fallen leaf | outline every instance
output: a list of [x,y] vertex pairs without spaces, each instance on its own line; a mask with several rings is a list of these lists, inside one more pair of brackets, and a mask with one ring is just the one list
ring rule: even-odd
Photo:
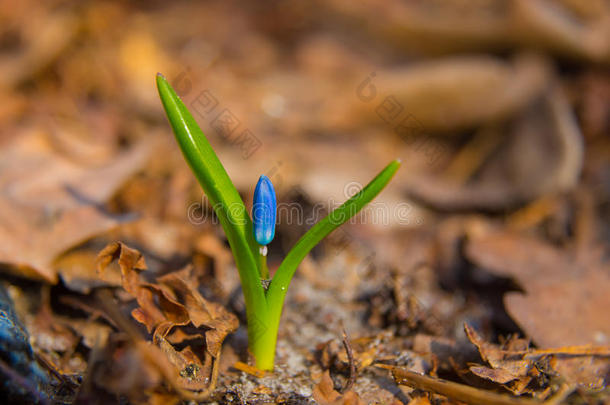
[[363,405],[363,403],[355,392],[351,391],[341,394],[334,389],[334,385],[332,379],[331,379],[329,370],[326,370],[318,384],[313,387],[313,396],[316,402],[322,405]]
[[408,120],[403,121],[405,135],[412,136],[412,131],[437,131],[448,132],[473,127],[511,116],[521,110],[544,92],[552,76],[549,67],[548,61],[542,58],[530,55],[521,55],[509,64],[499,59],[488,57],[459,57],[436,60],[411,65],[405,69],[377,72],[371,83],[376,89],[377,98],[374,103],[363,102],[359,97],[353,103],[356,110],[352,112],[354,122],[374,122],[384,124],[387,117],[398,111],[398,105],[408,106]]
[[1,154],[0,177],[0,263],[22,276],[43,279],[54,284],[57,280],[57,274],[52,263],[58,255],[81,242],[115,227],[126,219],[108,214],[101,206],[118,188],[125,179],[139,169],[149,155],[150,147],[140,144],[99,166],[89,167],[74,163],[60,154],[42,133],[31,132],[22,134],[4,148]]
[[106,277],[102,280],[99,276],[96,267],[96,260],[99,253],[90,248],[85,249],[75,249],[61,255],[54,261],[53,268],[57,270],[63,283],[71,290],[84,294],[89,294],[93,288],[105,286],[121,286],[121,281],[120,274],[116,273],[108,273]]
[[[536,350],[529,348],[527,342],[522,339],[511,338],[501,346],[486,342],[466,323],[464,328],[468,338],[478,349],[482,359],[490,365],[490,367],[473,364],[469,366],[471,372],[480,377],[502,385],[517,395],[532,391],[531,383],[535,381],[538,386],[544,386],[544,378],[553,378],[557,372],[570,384],[577,384],[588,389],[600,389],[604,387],[606,375],[610,370],[610,364],[607,359],[610,348],[585,346],[581,347],[559,347],[555,349]],[[548,363],[547,367],[541,366]]]
[[483,268],[499,276],[515,278],[525,291],[525,294],[512,292],[505,295],[505,304],[508,312],[524,329],[541,348],[559,347],[568,345],[605,344],[610,343],[610,315],[606,309],[610,307],[610,269],[600,264],[594,265],[578,263],[574,257],[549,244],[538,239],[510,232],[490,231],[477,235],[471,232],[466,248],[466,253],[469,258]]
[[[350,341],[353,353],[352,353],[356,369],[362,370],[371,365],[375,360],[378,354],[383,349],[383,333],[377,336],[358,338]],[[332,339],[317,348],[320,350],[320,359],[324,367],[331,368],[347,372],[349,371],[349,360],[344,346],[340,340]]]
[[[534,361],[525,359],[522,352],[527,350],[528,346],[527,342],[522,342],[522,340],[517,340],[519,346],[520,352],[516,354],[505,348],[484,341],[473,328],[466,324],[463,325],[468,338],[478,349],[482,359],[492,367],[472,365],[469,368],[472,373],[478,376],[503,385],[517,395],[523,394],[525,389],[535,377],[540,374],[535,372]],[[505,344],[508,348],[516,346],[514,340],[510,340]]]
[[609,11],[606,3],[594,1],[588,2],[530,0],[510,2],[499,8],[497,2],[440,2],[432,9],[429,4],[416,2],[388,1],[381,7],[374,1],[361,2],[357,5],[345,0],[335,0],[325,3],[334,12],[348,16],[352,20],[368,20],[367,31],[386,43],[394,45],[398,52],[415,50],[426,53],[452,53],[462,51],[482,51],[506,46],[544,49],[545,53],[552,53],[592,61],[607,61],[609,43],[605,24]]
[[[577,182],[582,169],[584,158],[583,140],[573,112],[565,96],[558,88],[545,93],[544,98],[516,117],[506,132],[496,135],[494,131],[478,134],[481,138],[492,137],[500,137],[503,143],[501,148],[490,151],[485,151],[486,155],[478,158],[486,163],[470,169],[471,174],[470,178],[455,181],[430,175],[414,176],[408,179],[406,190],[414,198],[434,207],[444,210],[503,210],[554,193],[563,192],[572,188]],[[448,173],[443,177],[450,177],[455,173]],[[468,164],[475,158],[469,157]]]
[[[504,369],[496,369],[483,366],[470,366],[469,368],[471,372],[478,376],[492,381],[501,384],[505,384],[513,381],[519,378],[508,371]],[[527,381],[529,382],[529,378]]]
[[[190,266],[183,270],[170,273],[158,278],[154,284],[144,281],[140,273],[146,269],[146,263],[141,253],[119,242],[113,242],[102,250],[98,257],[98,268],[102,276],[111,263],[117,262],[121,272],[123,288],[137,299],[139,307],[132,311],[132,316],[139,322],[145,325],[153,335],[153,340],[162,350],[167,358],[180,373],[180,387],[191,390],[204,390],[209,385],[218,362],[222,343],[227,335],[238,328],[238,319],[219,304],[205,300],[195,287],[197,283]],[[174,344],[183,343],[188,340],[188,345],[180,350],[175,349]],[[205,346],[204,353],[200,348]]]

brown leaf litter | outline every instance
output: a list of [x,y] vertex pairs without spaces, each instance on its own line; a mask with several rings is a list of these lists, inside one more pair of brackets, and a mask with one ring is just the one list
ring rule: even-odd
[[[220,305],[204,299],[195,287],[192,271],[190,267],[161,276],[153,283],[145,282],[141,273],[147,268],[144,258],[137,250],[128,247],[119,241],[110,244],[100,252],[98,259],[98,267],[101,278],[111,263],[117,261],[121,274],[124,289],[135,298],[139,306],[132,311],[132,316],[139,322],[143,324],[152,335],[153,341],[162,351],[167,359],[179,373],[179,387],[195,391],[203,391],[215,385],[222,342],[228,334],[236,330],[238,325],[238,319]],[[182,350],[175,349],[181,345],[187,345]]]
[[361,405],[365,404],[360,399],[357,394],[352,391],[348,391],[342,394],[338,392],[334,389],[334,384],[331,378],[328,370],[326,370],[323,375],[321,381],[313,388],[313,397],[320,405]]
[[610,288],[610,273],[606,265],[598,262],[580,262],[573,256],[537,238],[513,232],[488,230],[479,232],[475,231],[470,233],[466,249],[467,256],[480,266],[496,275],[514,277],[526,293],[510,292],[505,298],[505,304],[510,315],[516,319],[538,345],[543,348],[590,344],[608,344],[610,340],[610,318],[605,308],[610,308],[610,298],[607,293]]
[[[580,259],[538,239],[506,231],[491,231],[471,234],[466,250],[468,257],[481,266],[497,275],[514,277],[526,293],[512,292],[505,295],[504,300],[507,311],[522,327],[539,347],[545,349],[557,349],[565,346],[586,345],[609,348],[610,318],[606,309],[610,307],[610,297],[607,293],[610,288],[610,273],[606,265],[595,261]],[[590,389],[604,388],[610,365],[606,356],[579,354],[568,352],[553,355],[554,369],[568,381]]]
[[565,389],[558,391],[553,398],[543,401],[532,399],[515,397],[477,388],[471,386],[424,375],[411,371],[403,367],[399,367],[379,365],[379,367],[390,370],[397,384],[431,392],[441,395],[447,398],[451,401],[457,401],[475,405],[550,405],[559,404],[565,397],[569,391]]
[[528,108],[514,115],[507,126],[501,128],[496,124],[482,127],[471,142],[463,147],[462,152],[468,152],[468,166],[456,181],[456,169],[463,169],[459,162],[463,157],[458,154],[442,176],[423,175],[411,178],[406,188],[407,192],[416,199],[441,210],[466,210],[479,209],[496,211],[534,200],[542,196],[566,191],[574,187],[582,170],[584,155],[582,136],[566,97],[559,88],[546,89],[541,98],[532,100]]
[[[77,394],[76,402],[104,405],[124,401],[136,404],[176,404],[184,401],[230,403],[376,403],[421,405],[466,403],[555,403],[574,390],[564,402],[599,404],[607,398],[608,330],[607,230],[609,113],[610,6],[606,0],[542,0],[316,1],[305,4],[274,2],[236,8],[232,2],[168,2],[158,7],[123,2],[24,1],[0,3],[0,264],[14,305],[29,330],[35,357],[54,370],[70,397]],[[234,317],[212,300],[242,314],[239,278],[221,229],[190,208],[206,204],[171,135],[152,81],[157,70],[166,73],[206,134],[246,202],[250,200],[256,173],[268,174],[284,203],[326,208],[346,198],[346,183],[368,181],[370,173],[390,159],[402,157],[404,168],[379,198],[387,213],[406,213],[344,226],[306,258],[293,281],[278,338],[276,371],[259,376],[244,373],[247,346],[245,325],[225,339],[237,325]],[[286,249],[311,225],[282,222],[271,250],[270,267],[275,268]],[[220,133],[213,123],[220,112],[230,113],[239,124],[232,134]],[[234,142],[246,129],[261,143],[255,151]],[[358,87],[368,78],[377,93],[374,101],[364,101]],[[100,249],[114,239],[127,242],[108,245],[101,260],[103,278],[97,275],[95,262]],[[341,345],[341,323],[350,331],[351,357]],[[154,155],[144,150],[162,133],[164,144]],[[217,105],[212,113],[194,107],[206,97]],[[396,379],[372,366],[381,362],[393,365]],[[474,213],[490,227],[471,223],[458,212]],[[576,202],[591,192],[589,203]]]
[[53,283],[57,282],[57,274],[53,262],[59,255],[75,245],[115,227],[125,220],[105,211],[102,206],[126,179],[143,165],[151,150],[150,146],[142,144],[112,158],[102,164],[87,166],[73,161],[55,148],[51,139],[41,132],[23,133],[1,151],[2,158],[0,188],[0,262],[9,270],[13,270],[18,274]]

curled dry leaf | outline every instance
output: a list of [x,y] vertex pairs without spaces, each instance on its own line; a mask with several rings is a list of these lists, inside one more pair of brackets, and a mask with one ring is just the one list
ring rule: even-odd
[[[352,349],[352,356],[357,370],[362,370],[368,367],[372,364],[383,347],[382,341],[383,336],[368,337],[358,338],[350,341],[350,345]],[[326,368],[333,368],[345,372],[349,372],[349,359],[344,346],[339,340],[334,339],[318,346],[321,364]]]
[[139,281],[139,272],[147,269],[146,263],[144,258],[140,252],[125,245],[121,242],[113,242],[108,245],[98,254],[97,261],[98,275],[103,278],[107,268],[113,261],[117,261],[121,272],[122,285],[127,292],[137,296],[137,289]]
[[[237,329],[238,323],[236,316],[229,312],[221,305],[205,300],[195,287],[194,277],[190,268],[168,274],[158,278],[154,284],[143,281],[140,273],[147,268],[142,254],[120,242],[113,242],[103,249],[98,257],[98,268],[101,274],[115,259],[120,267],[124,289],[136,298],[139,307],[132,311],[132,316],[153,334],[153,340],[161,349],[180,374],[182,388],[194,390],[204,390],[210,383],[210,377],[214,381],[222,343],[226,336]],[[184,349],[178,351],[173,344],[187,344]]]
[[[536,372],[533,360],[524,359],[523,352],[515,354],[508,351],[498,346],[484,341],[473,328],[466,324],[463,325],[468,338],[478,349],[482,359],[490,365],[490,367],[475,365],[469,367],[471,372],[478,376],[506,386],[509,390],[518,395],[524,393],[527,386],[540,374]],[[527,350],[528,345],[527,341],[520,339],[508,341],[507,346],[511,348],[516,348],[522,351]]]
[[318,384],[313,387],[313,396],[316,402],[322,405],[363,405],[364,403],[355,392],[351,391],[341,394],[334,389],[334,386],[329,370],[326,370]]
[[54,262],[53,267],[57,270],[61,277],[62,282],[72,291],[78,292],[82,294],[89,294],[95,287],[110,286],[121,286],[121,279],[119,273],[108,273],[103,280],[98,276],[96,268],[96,261],[98,252],[92,248],[79,249],[77,248],[59,256]]
[[522,339],[512,338],[501,346],[485,342],[471,327],[465,324],[464,328],[469,339],[478,349],[482,359],[488,363],[490,367],[473,364],[469,367],[470,371],[478,376],[502,385],[517,395],[525,393],[534,393],[534,381],[540,387],[544,387],[546,379],[552,379],[558,375],[570,385],[579,385],[584,388],[596,390],[604,387],[606,375],[610,370],[607,360],[610,351],[610,347],[575,346],[561,347],[554,349],[535,350],[528,347],[527,342]]
[[[610,322],[607,311],[610,306],[610,272],[606,265],[589,261],[581,262],[575,257],[539,239],[505,231],[490,230],[481,232],[471,232],[466,248],[466,254],[474,262],[496,275],[512,277],[521,285],[525,293],[512,292],[505,295],[504,300],[507,311],[539,347],[551,349],[571,345],[607,345],[610,334]],[[606,358],[593,355],[576,358],[570,354],[557,355],[555,369],[567,379],[588,387],[600,387],[610,367]]]

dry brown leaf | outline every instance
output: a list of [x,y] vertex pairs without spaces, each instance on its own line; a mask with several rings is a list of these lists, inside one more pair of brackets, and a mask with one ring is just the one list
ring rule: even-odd
[[471,260],[496,275],[514,277],[524,289],[527,294],[509,293],[504,297],[507,310],[521,325],[539,346],[545,348],[590,344],[608,344],[610,337],[610,316],[605,309],[610,307],[610,271],[603,265],[586,266],[576,261],[574,257],[538,239],[509,232],[497,231],[489,231],[478,235],[472,234],[466,247],[466,254]]
[[[136,298],[139,307],[132,311],[132,316],[141,323],[153,334],[153,340],[162,350],[169,361],[180,373],[180,388],[195,390],[205,390],[213,378],[209,377],[215,372],[222,343],[227,335],[237,329],[238,323],[236,316],[229,312],[221,305],[205,300],[195,288],[196,283],[191,267],[159,277],[155,283],[148,283],[143,280],[140,273],[147,268],[142,254],[120,242],[113,242],[102,250],[98,257],[98,267],[101,275],[113,261],[117,261],[121,272],[124,289]],[[189,340],[189,345],[179,351],[172,344]],[[200,351],[204,345],[205,352]]]
[[385,41],[403,50],[437,54],[468,50],[477,51],[509,46],[514,47],[541,48],[548,52],[593,61],[607,61],[609,44],[606,25],[610,9],[606,3],[595,1],[581,2],[566,0],[557,1],[529,0],[505,2],[499,1],[478,1],[472,2],[450,1],[440,1],[429,3],[390,1],[384,3],[383,8],[373,1],[360,2],[357,6],[346,0],[335,0],[327,3],[333,10],[349,17],[368,21],[367,27],[370,33],[380,36]]
[[[578,258],[536,238],[505,231],[489,230],[471,233],[465,254],[475,263],[496,275],[513,277],[524,289],[526,293],[509,292],[504,298],[507,311],[540,347],[550,349],[555,348],[559,352],[561,347],[592,344],[607,345],[610,338],[610,318],[607,310],[610,306],[610,272],[606,265],[585,259],[582,263]],[[561,353],[556,355],[552,367],[568,381],[590,388],[600,388],[610,368],[607,358],[594,355]]]
[[[358,338],[350,341],[355,368],[362,371],[374,362],[378,354],[383,348],[382,339],[383,341],[383,333],[377,336]],[[323,344],[318,346],[320,353],[320,359],[324,368],[333,368],[344,371],[349,371],[349,360],[344,346],[340,340],[333,339]]]
[[355,392],[351,391],[341,394],[334,389],[334,385],[332,379],[331,379],[329,370],[326,370],[323,375],[319,383],[314,386],[313,391],[313,396],[317,403],[324,405],[363,405],[363,403]]
[[188,268],[184,270],[168,274],[158,279],[158,282],[171,288],[174,293],[181,298],[182,304],[187,312],[190,322],[197,328],[204,327],[210,329],[205,333],[206,343],[206,349],[213,357],[217,357],[220,352],[222,342],[227,335],[237,329],[238,321],[236,317],[219,304],[205,300],[197,290],[192,287],[188,282],[191,269]]
[[53,266],[60,275],[62,281],[70,290],[85,294],[90,293],[93,288],[104,286],[121,286],[121,279],[119,273],[107,273],[102,281],[99,275],[96,266],[96,261],[98,254],[93,248],[86,249],[75,249],[59,256],[54,262]]
[[498,346],[484,341],[472,327],[467,324],[464,324],[465,331],[468,338],[478,349],[482,359],[490,364],[494,368],[502,368],[514,375],[516,378],[526,376],[531,366],[530,362],[522,360],[522,358],[510,358],[506,351]]
[[[474,374],[478,376],[500,384],[506,384],[513,381],[517,379],[516,376],[505,369],[496,369],[483,366],[473,366],[475,365],[469,367],[470,371]],[[526,380],[529,382],[530,378]]]
[[542,0],[517,0],[512,3],[513,19],[515,23],[514,30],[512,34],[519,41],[529,43],[533,46],[543,46],[551,50],[578,57],[585,58],[595,61],[607,61],[610,54],[610,42],[608,38],[608,32],[607,23],[610,12],[607,6],[598,8],[598,12],[589,13],[589,18],[581,18],[562,2]]
[[[468,338],[478,349],[482,359],[492,367],[472,365],[469,368],[471,372],[478,376],[506,386],[509,390],[518,395],[522,394],[524,389],[533,379],[537,374],[534,369],[534,361],[525,359],[523,353],[509,353],[505,349],[493,344],[484,341],[473,328],[466,324],[463,325]],[[512,347],[519,347],[522,351],[527,349],[527,343],[518,339],[518,344],[507,342],[505,346]]]
[[26,277],[41,278],[54,284],[57,280],[56,271],[53,267],[53,261],[60,254],[84,240],[113,228],[124,220],[106,212],[100,207],[116,190],[125,179],[139,169],[149,154],[150,148],[145,145],[138,145],[101,166],[87,167],[74,163],[60,154],[43,134],[32,132],[22,134],[2,150],[0,172],[0,263]]
[[540,286],[532,286],[526,290],[532,293],[524,294],[511,292],[506,295],[504,300],[509,314],[531,335],[536,343],[545,348],[558,347],[569,345],[606,344],[610,341],[610,316],[607,311],[610,306],[610,276],[602,269],[584,272],[565,279],[559,279]]
[[586,346],[568,347],[540,350],[529,349],[521,344],[514,346],[511,342],[521,342],[523,339],[511,339],[502,347],[485,342],[479,337],[473,329],[465,324],[465,329],[468,337],[479,349],[482,358],[490,364],[492,368],[476,365],[470,365],[469,369],[476,375],[502,385],[517,395],[527,392],[533,392],[528,385],[540,377],[544,377],[538,382],[543,382],[546,377],[553,377],[558,373],[568,384],[577,384],[588,389],[600,389],[604,387],[606,376],[610,369],[607,359],[610,348],[599,348]]
[[125,290],[133,295],[137,295],[137,291],[140,282],[139,277],[139,272],[147,269],[146,263],[144,258],[140,252],[127,246],[121,242],[112,242],[105,247],[98,255],[96,260],[97,264],[98,274],[101,278],[104,278],[106,269],[112,262],[117,261],[120,271],[122,283]]
[[313,387],[313,396],[315,400],[319,403],[324,404],[335,404],[340,397],[342,395],[334,389],[334,384],[330,376],[329,370],[327,370],[323,373],[321,381]]
[[375,102],[363,102],[359,99],[355,100],[353,116],[358,120],[366,120],[383,125],[398,125],[383,121],[398,114],[408,105],[408,114],[404,114],[410,121],[404,120],[405,131],[424,133],[443,131],[454,131],[500,120],[514,115],[543,94],[549,83],[551,76],[548,61],[529,55],[521,55],[511,64],[489,57],[464,57],[423,63],[398,71],[377,72],[372,84],[376,89]]

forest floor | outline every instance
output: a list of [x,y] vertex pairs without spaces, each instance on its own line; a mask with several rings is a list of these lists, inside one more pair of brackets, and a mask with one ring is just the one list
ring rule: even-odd
[[[31,1],[3,2],[0,11],[0,121],[0,371],[6,403],[168,404],[197,403],[445,404],[601,404],[610,402],[610,266],[608,262],[610,231],[610,9],[605,2],[531,1],[423,2],[391,0],[380,4],[341,1],[244,4],[235,1],[138,3],[52,0],[43,4]],[[279,333],[275,372],[265,374],[249,365],[244,302],[234,261],[221,227],[179,151],[153,85],[157,71],[168,78],[203,129],[248,206],[258,177],[265,173],[275,184],[279,208],[276,237],[269,247],[269,265],[272,273],[298,238],[319,219],[358,190],[392,159],[401,158],[403,165],[391,183],[363,213],[333,233],[302,262],[288,292]]]

